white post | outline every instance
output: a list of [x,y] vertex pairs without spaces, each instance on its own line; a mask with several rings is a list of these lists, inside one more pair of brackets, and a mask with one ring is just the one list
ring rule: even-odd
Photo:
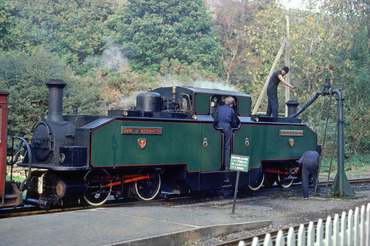
[[316,244],[318,245],[322,245],[323,241],[323,220],[321,219],[320,218],[317,224],[316,233]]
[[[285,65],[289,67],[290,69],[290,46],[289,27],[289,17],[287,14],[286,19],[286,27],[287,33],[285,51]],[[285,102],[289,101],[290,99],[290,87],[285,86]],[[285,117],[288,117],[288,107],[289,106],[285,105]],[[290,74],[289,72],[286,76],[286,80],[289,84],[290,82]]]
[[366,246],[370,246],[370,203],[368,203],[366,211],[367,211],[366,214],[366,232],[367,230],[366,237]]
[[295,235],[294,228],[292,227],[290,227],[288,232],[287,239],[287,245],[290,246],[295,246]]
[[348,227],[347,238],[347,245],[351,246],[352,244],[353,246],[353,210],[351,210],[353,209],[349,210],[348,217],[348,224],[347,229]]
[[306,244],[305,229],[303,224],[300,224],[298,234],[298,246],[305,246]]
[[332,237],[333,233],[332,226],[332,221],[331,216],[328,216],[327,219],[325,226],[325,244],[323,245],[328,246],[330,246],[334,245],[332,243]]
[[[361,207],[360,220],[360,222],[359,227],[360,225],[359,231],[360,229],[360,246],[365,246],[365,216],[366,215],[365,211],[365,207],[363,204]],[[369,231],[368,233],[370,233]]]
[[341,223],[340,244],[341,245],[345,246],[347,242],[347,235],[348,237],[347,233],[346,226],[347,225],[346,221],[347,217],[346,216],[346,212],[342,212],[341,219]]
[[360,245],[359,240],[359,207],[356,207],[355,209],[354,216],[353,227],[354,231],[352,232],[354,232],[353,237],[353,244],[356,245]]
[[307,232],[307,246],[314,246],[315,244],[315,237],[314,239],[315,231],[314,224],[311,220],[311,222],[309,222],[309,224]]
[[332,245],[337,245],[341,244],[338,242],[340,242],[339,237],[339,215],[337,214],[336,213],[334,217],[333,228],[333,238]]

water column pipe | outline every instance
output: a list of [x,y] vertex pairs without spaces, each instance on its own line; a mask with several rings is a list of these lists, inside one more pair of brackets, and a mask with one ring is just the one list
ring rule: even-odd
[[351,198],[356,196],[349,182],[344,170],[344,102],[343,104],[344,99],[342,96],[342,91],[338,89],[333,89],[330,85],[330,80],[327,80],[323,90],[321,92],[322,95],[330,95],[334,94],[336,98],[337,102],[337,114],[338,120],[337,118],[338,140],[338,170],[330,191],[331,196]]

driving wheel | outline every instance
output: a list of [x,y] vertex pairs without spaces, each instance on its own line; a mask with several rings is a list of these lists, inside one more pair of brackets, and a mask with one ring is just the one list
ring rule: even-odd
[[159,193],[161,186],[161,178],[159,173],[155,170],[148,170],[142,169],[139,173],[139,174],[148,175],[149,177],[148,179],[140,180],[135,182],[134,186],[135,192],[138,198],[145,201],[149,201],[155,198]]
[[261,173],[263,174],[261,175],[260,176],[257,180],[257,181],[252,184],[250,184],[248,185],[249,189],[253,190],[254,191],[258,190],[263,185],[265,178],[265,173]]
[[279,185],[284,188],[288,188],[293,184],[294,180],[295,179],[288,178],[284,175],[283,174],[279,174],[278,176],[278,180],[277,181],[278,185]]
[[87,186],[87,190],[84,196],[85,201],[90,205],[95,206],[99,206],[105,203],[109,197],[111,193],[112,189],[112,186],[108,187],[105,186],[108,184],[112,182],[106,179],[106,177],[110,175],[109,174],[106,170],[102,169],[103,170],[91,170],[86,173],[84,177]]

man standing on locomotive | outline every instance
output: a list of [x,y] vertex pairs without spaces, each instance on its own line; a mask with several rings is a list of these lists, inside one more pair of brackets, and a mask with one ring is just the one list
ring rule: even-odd
[[230,166],[231,148],[231,146],[232,128],[237,126],[237,121],[235,111],[233,110],[233,106],[235,102],[234,98],[229,96],[230,97],[226,97],[224,105],[218,107],[215,112],[214,117],[215,124],[217,128],[221,129],[224,134],[224,160],[225,170],[229,170]]
[[268,101],[267,112],[267,116],[271,116],[272,113],[272,117],[277,118],[278,116],[278,109],[279,105],[278,102],[277,89],[280,82],[291,88],[295,89],[296,87],[290,84],[286,81],[284,80],[283,76],[289,72],[289,68],[285,66],[282,69],[275,72],[273,74],[270,78],[269,83],[267,89]]
[[[318,152],[314,151],[308,151],[303,154],[303,155],[298,162],[302,175],[302,189],[304,198],[308,198],[309,194],[308,192],[308,188],[310,176],[314,177],[313,178],[313,183],[315,188],[318,176],[318,171],[320,159],[320,156]],[[318,186],[317,191],[320,190]]]

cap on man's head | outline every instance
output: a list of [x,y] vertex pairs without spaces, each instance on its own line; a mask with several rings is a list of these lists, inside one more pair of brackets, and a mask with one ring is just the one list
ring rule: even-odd
[[289,71],[289,67],[286,66],[281,69],[284,70],[287,74]]

